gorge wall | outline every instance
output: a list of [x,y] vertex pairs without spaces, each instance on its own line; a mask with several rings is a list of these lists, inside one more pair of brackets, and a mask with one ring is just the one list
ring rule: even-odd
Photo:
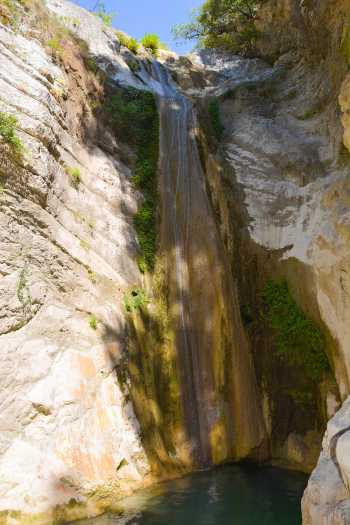
[[[94,118],[92,109],[101,96],[101,82],[86,67],[77,44],[68,38],[64,48],[54,49],[56,27],[40,4],[33,3],[23,13],[21,32],[9,25],[1,25],[1,110],[18,118],[18,135],[26,148],[23,160],[12,162],[6,144],[2,144],[1,165],[1,431],[1,474],[0,478],[1,522],[50,523],[57,519],[72,519],[100,512],[110,502],[109,495],[127,491],[132,483],[142,485],[150,474],[150,466],[141,442],[139,428],[130,402],[121,392],[114,371],[125,341],[125,318],[122,300],[125,289],[140,278],[136,261],[137,245],[131,218],[136,212],[138,198],[130,183],[131,173],[124,159],[131,155]],[[111,54],[111,38],[103,34],[103,25],[86,13],[87,20],[91,20],[91,35],[102,34],[95,42]],[[59,510],[63,503],[67,510]]]
[[[17,133],[25,149],[17,156],[12,143],[1,140],[0,189],[1,267],[1,310],[0,523],[57,523],[92,516],[119,505],[120,497],[157,479],[172,477],[196,468],[245,458],[264,460],[310,472],[316,465],[326,424],[330,417],[321,454],[302,502],[305,525],[350,523],[348,449],[350,362],[348,357],[349,325],[349,85],[349,1],[302,2],[291,0],[266,2],[257,21],[262,35],[258,43],[260,58],[250,59],[204,51],[184,58],[162,51],[157,61],[144,49],[136,56],[120,44],[114,30],[83,9],[62,0],[48,0],[46,7],[35,1],[3,4],[0,11],[1,115],[15,115]],[[281,358],[274,331],[268,323],[267,283],[285,283],[300,312],[322,332],[330,367],[318,370]],[[139,152],[158,145],[136,141],[136,126],[130,117],[129,127],[110,112],[145,104],[155,124],[153,106],[132,90],[153,92],[157,101],[160,124],[159,186],[154,191],[140,166]],[[159,245],[148,273],[140,262],[140,248],[152,249],[153,240],[141,236],[136,218],[142,209],[156,226]]]
[[[348,273],[348,205],[349,163],[347,138],[348,2],[321,3],[277,2],[267,4],[259,22],[267,37],[260,41],[262,55],[274,64],[272,68],[265,67],[264,72],[247,82],[234,84],[232,91],[225,95],[220,88],[212,93],[219,98],[225,133],[220,146],[208,162],[217,166],[217,174],[212,178],[211,187],[222,222],[221,228],[233,255],[232,260],[240,287],[242,305],[249,305],[251,319],[258,319],[260,304],[259,297],[265,279],[278,276],[286,279],[300,306],[323,327],[327,340],[327,352],[333,367],[337,384],[332,386],[331,374],[323,384],[317,385],[315,398],[324,403],[323,413],[327,420],[337,408],[337,386],[342,401],[348,397],[348,292],[345,277]],[[312,463],[317,453],[317,407],[312,416],[312,406],[297,411],[284,396],[283,388],[296,388],[300,393],[304,388],[293,373],[270,363],[267,356],[274,350],[270,339],[250,320],[249,330],[254,343],[257,373],[270,406],[270,418],[266,425],[271,433],[271,454],[281,459],[286,454],[290,463]],[[323,451],[303,499],[303,523],[349,523],[347,467],[347,402],[329,424],[323,444]],[[286,395],[296,401],[295,392],[289,390]],[[287,443],[285,451],[281,450],[283,434]],[[303,412],[310,412],[306,426]]]

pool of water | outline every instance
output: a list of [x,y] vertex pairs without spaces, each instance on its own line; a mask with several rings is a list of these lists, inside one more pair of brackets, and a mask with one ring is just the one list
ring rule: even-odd
[[158,484],[123,501],[124,514],[120,515],[107,515],[91,520],[85,520],[78,524],[91,525],[301,525],[300,501],[308,478],[302,474],[269,467],[243,466],[236,465],[200,472],[174,481]]

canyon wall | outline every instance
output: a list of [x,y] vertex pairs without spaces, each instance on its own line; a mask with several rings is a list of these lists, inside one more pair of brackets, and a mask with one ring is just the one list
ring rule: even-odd
[[[278,464],[309,471],[316,465],[326,421],[335,414],[343,400],[344,405],[329,423],[324,439],[322,452],[303,499],[303,519],[306,524],[349,523],[348,460],[348,429],[349,361],[348,357],[349,331],[349,155],[348,120],[349,2],[325,2],[269,1],[264,3],[257,20],[260,36],[258,40],[258,59],[248,60],[207,51],[169,65],[185,92],[196,99],[202,127],[198,134],[212,202],[219,221],[221,234],[231,259],[231,270],[238,283],[242,316],[253,347],[256,371],[261,390],[272,461]],[[280,361],[273,335],[262,321],[264,286],[272,279],[285,280],[296,302],[323,331],[332,372],[313,382],[304,381],[308,372]],[[207,107],[213,99],[218,106],[224,130],[218,134]],[[205,70],[206,83],[201,79],[200,70]],[[300,395],[308,391],[309,401]]]
[[[16,116],[16,132],[24,147],[18,156],[11,142],[0,141],[1,312],[0,523],[51,523],[92,516],[116,506],[122,496],[157,479],[175,476],[198,467],[249,457],[311,472],[318,458],[325,423],[330,419],[317,466],[303,499],[304,524],[349,524],[348,446],[350,365],[348,354],[350,305],[349,248],[349,127],[350,81],[347,75],[349,56],[349,1],[305,2],[290,0],[265,2],[257,23],[262,34],[258,42],[260,58],[250,59],[205,51],[185,57],[162,51],[157,62],[145,49],[136,56],[120,44],[114,31],[89,12],[62,0],[48,0],[47,8],[34,1],[0,7],[1,115]],[[159,247],[152,276],[138,268],[140,246],[135,228],[135,214],[145,200],[135,182],[137,155],[132,139],[111,126],[104,104],[116,93],[128,93],[131,88],[155,93],[160,117],[160,192],[157,216]],[[278,358],[273,331],[264,324],[264,288],[270,280],[285,280],[297,305],[321,329],[330,366],[319,381],[307,377],[307,372]],[[208,109],[211,102],[216,104],[223,128],[216,134]]]
[[[303,523],[308,524],[349,523],[348,445],[349,345],[349,210],[348,73],[349,2],[283,2],[267,2],[259,16],[258,25],[262,33],[258,46],[263,61],[250,61],[250,70],[237,58],[233,75],[233,64],[224,57],[203,55],[202,65],[227,77],[225,83],[208,90],[204,97],[218,97],[221,117],[225,130],[219,142],[204,140],[209,153],[206,163],[212,198],[221,222],[221,231],[232,260],[232,270],[239,282],[241,305],[249,311],[247,330],[252,339],[257,373],[263,397],[272,458],[280,464],[309,469],[314,466],[325,421],[334,414],[341,399],[345,404],[328,424],[321,455],[303,499]],[[315,396],[318,400],[313,410],[288,398],[297,399],[291,387],[301,391],[300,375],[270,362],[275,343],[260,326],[258,321],[264,284],[270,278],[285,279],[299,305],[323,329],[327,342],[327,352],[336,380],[336,385],[330,375],[317,385]],[[318,420],[322,411],[323,421]]]
[[[70,3],[52,0],[45,7],[40,2],[14,3],[1,9],[1,55],[3,91],[0,108],[3,125],[15,127],[15,132],[2,129],[1,183],[2,265],[2,395],[0,482],[0,523],[52,523],[92,516],[114,507],[122,496],[156,479],[167,478],[196,468],[248,457],[265,457],[266,432],[250,348],[240,317],[236,285],[233,281],[208,197],[195,137],[196,121],[192,107],[151,54],[142,49],[137,57],[120,44],[114,30],[105,26],[97,17]],[[140,248],[135,230],[135,218],[147,199],[134,184],[139,162],[131,120],[124,136],[113,124],[112,106],[120,96],[134,96],[132,89],[152,91],[159,100],[161,143],[161,208],[160,248],[152,279],[138,264]]]
[[[22,159],[12,159],[8,145],[1,143],[1,203],[0,218],[1,240],[1,343],[0,522],[50,523],[57,519],[67,520],[98,513],[111,504],[111,499],[145,483],[150,475],[150,464],[141,442],[140,429],[130,401],[121,391],[115,371],[126,343],[126,323],[122,300],[125,289],[141,279],[136,261],[138,250],[132,219],[137,209],[139,197],[131,185],[131,172],[125,161],[131,154],[127,147],[117,144],[111,133],[101,126],[93,114],[94,105],[100,99],[102,88],[99,79],[87,69],[78,46],[69,37],[59,49],[60,58],[55,57],[56,50],[45,44],[53,36],[45,33],[53,23],[40,7],[33,3],[25,13],[20,31],[7,24],[0,27],[1,99],[0,110],[17,118],[18,135],[25,148]],[[103,34],[103,24],[86,12],[91,36],[100,35],[101,53],[112,53],[113,33]],[[119,59],[126,71],[128,67]]]

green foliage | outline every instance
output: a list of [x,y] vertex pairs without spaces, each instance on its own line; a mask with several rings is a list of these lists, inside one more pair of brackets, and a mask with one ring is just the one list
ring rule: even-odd
[[22,142],[16,133],[16,129],[18,122],[16,117],[12,115],[0,111],[0,136],[3,142],[5,142],[10,148],[13,155],[17,157],[22,157],[24,151],[24,147]]
[[99,66],[98,65],[95,57],[91,56],[83,56],[85,67],[90,71],[95,74],[97,74],[99,70]]
[[138,262],[141,273],[145,273],[145,270],[152,270],[154,266],[156,239],[156,229],[154,209],[154,201],[147,199],[145,201],[134,218],[134,224],[140,245],[142,249],[143,253],[140,257]]
[[92,219],[88,219],[90,220],[87,220],[87,224],[90,229],[91,230],[93,231],[94,230],[96,226],[96,222]]
[[149,92],[131,89],[116,91],[106,103],[105,108],[109,115],[110,121],[117,136],[136,148],[137,157],[133,179],[133,185],[143,193],[144,200],[134,218],[134,224],[142,254],[139,260],[139,267],[141,272],[152,271],[155,263],[156,245],[157,238],[156,217],[158,200],[157,175],[159,148],[159,121],[157,108],[154,96]]
[[142,44],[144,48],[148,49],[154,56],[158,56],[158,53],[159,49],[167,49],[166,45],[162,43],[158,35],[154,33],[146,33],[141,40],[141,44]]
[[240,52],[244,54],[250,54],[254,53],[258,32],[255,26],[258,10],[265,0],[206,0],[201,7],[193,12],[191,22],[174,26],[172,31],[175,39],[180,40],[198,40],[200,45],[204,47],[215,48],[222,48],[231,52]]
[[330,370],[329,363],[325,351],[325,337],[316,323],[301,310],[291,295],[288,288],[286,281],[270,280],[267,284],[264,290],[263,297],[267,311],[267,320],[275,333],[277,353],[291,364],[297,365],[302,367],[310,378],[315,381],[320,381],[325,373]]
[[97,327],[98,321],[96,316],[92,314],[89,318],[89,325],[91,329],[96,330],[97,330]]
[[67,167],[66,169],[66,173],[70,176],[72,185],[74,186],[74,188],[78,190],[79,186],[81,182],[81,173],[79,168],[77,167]]
[[63,50],[63,48],[61,44],[61,39],[57,36],[54,37],[47,41],[47,46],[53,50],[56,54],[60,54]]
[[128,42],[127,47],[129,50],[135,54],[137,54],[139,48],[139,44],[135,38],[130,38]]
[[209,113],[212,127],[216,138],[220,140],[224,131],[224,128],[221,122],[220,110],[219,103],[218,99],[215,98],[210,101],[208,108]]
[[116,14],[117,13],[113,12],[108,13],[106,10],[104,2],[100,1],[96,6],[96,10],[94,14],[107,26],[112,26],[113,19],[115,18]]
[[344,24],[343,28],[343,32],[340,46],[342,53],[348,64],[349,66],[350,62],[350,20],[348,19]]
[[116,34],[121,45],[128,48],[132,53],[137,54],[139,48],[139,44],[136,39],[131,37],[127,35],[121,31],[116,31]]
[[149,300],[144,290],[140,288],[134,288],[126,293],[123,300],[126,312],[130,313],[136,310],[149,303]]
[[1,0],[0,4],[0,22],[5,25],[10,26],[15,30],[18,28],[20,18],[19,3],[13,0]]

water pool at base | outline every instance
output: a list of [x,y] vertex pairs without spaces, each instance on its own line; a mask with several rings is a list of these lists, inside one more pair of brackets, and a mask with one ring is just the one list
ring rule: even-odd
[[124,514],[120,515],[109,514],[94,519],[81,521],[78,525],[247,525],[301,525],[300,501],[308,479],[305,475],[271,467],[241,466],[235,465],[201,472],[172,481],[155,485],[123,501]]

